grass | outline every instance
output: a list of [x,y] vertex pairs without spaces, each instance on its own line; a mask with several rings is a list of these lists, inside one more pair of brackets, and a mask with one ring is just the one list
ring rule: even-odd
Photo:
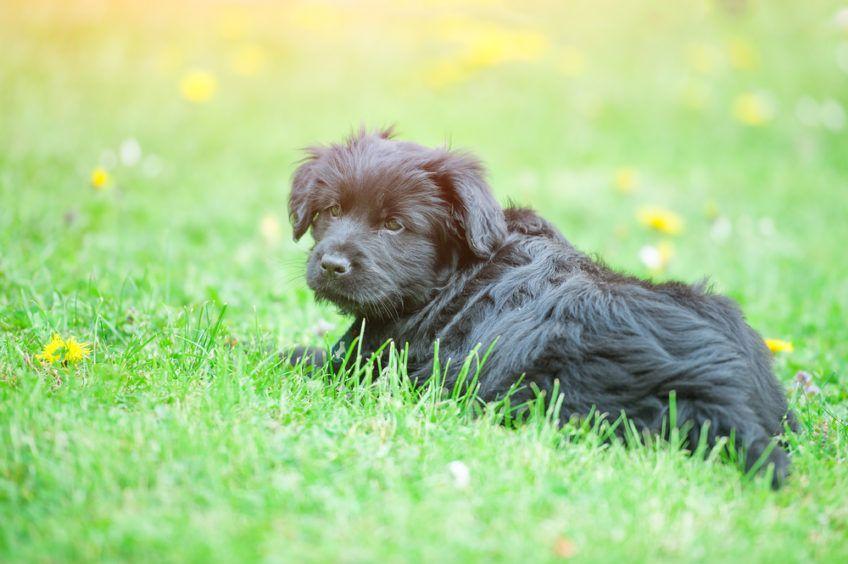
[[[215,5],[137,7],[82,2],[5,4],[0,18],[0,343],[0,560],[9,561],[433,561],[664,560],[841,561],[848,557],[848,374],[848,262],[844,258],[848,229],[848,142],[832,104],[847,105],[848,36],[833,23],[839,4],[780,1],[731,12],[719,5],[676,6],[534,3],[521,15],[475,3],[419,8],[412,4],[227,7]],[[775,368],[803,425],[790,439],[795,470],[788,486],[775,494],[762,479],[746,479],[718,456],[703,462],[663,443],[634,447],[604,443],[598,429],[573,426],[555,430],[541,413],[516,430],[497,425],[495,408],[475,417],[469,400],[409,391],[396,363],[370,386],[317,378],[280,366],[276,351],[293,343],[331,342],[347,321],[313,301],[301,277],[308,243],[291,244],[284,215],[289,176],[304,144],[337,139],[358,124],[397,123],[404,138],[473,148],[487,163],[496,194],[540,209],[577,245],[632,273],[693,281],[708,275],[717,289],[734,297],[763,336],[790,340],[796,351],[777,355]],[[653,203],[676,211],[685,221],[666,270],[653,274],[639,261],[639,249],[666,240],[638,225],[636,211]],[[461,41],[482,20],[547,36],[547,47],[505,56],[503,42],[482,33],[497,64],[469,56]],[[55,331],[93,344],[92,357],[78,364],[45,366],[34,358]],[[195,104],[180,98],[179,81],[192,68],[212,73],[218,85],[210,100]],[[752,92],[770,113],[762,125],[747,125],[733,114],[734,99]],[[258,46],[263,54],[248,77],[230,63],[242,48]],[[119,146],[127,138],[138,139],[144,158],[132,166],[121,164]],[[638,183],[630,195],[616,191],[614,177],[623,166],[636,170]],[[433,69],[459,59],[462,76],[454,83],[434,82]],[[733,40],[753,48],[756,64],[734,67]],[[797,370],[809,372],[821,393],[807,396],[793,385]],[[88,178],[97,165],[109,170],[111,187],[95,192]],[[563,46],[578,50],[565,70],[561,70]],[[459,40],[449,31],[458,14],[465,18]],[[456,460],[466,465],[469,484],[457,471]]]

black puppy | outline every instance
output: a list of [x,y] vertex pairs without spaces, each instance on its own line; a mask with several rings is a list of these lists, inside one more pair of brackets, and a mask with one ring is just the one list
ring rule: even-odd
[[356,318],[341,342],[349,345],[365,322],[362,351],[370,354],[390,339],[409,347],[408,372],[415,381],[425,381],[432,373],[435,340],[439,341],[440,366],[449,365],[445,385],[452,388],[463,360],[478,343],[484,350],[498,340],[481,371],[478,391],[483,400],[499,399],[523,376],[517,400],[532,398],[536,388],[551,395],[556,381],[563,397],[561,419],[589,413],[593,408],[614,418],[623,412],[638,428],[658,433],[669,416],[669,395],[675,393],[678,423],[691,422],[690,445],[695,445],[704,428],[709,443],[732,433],[745,450],[748,468],[773,446],[764,461],[774,467],[774,486],[780,485],[788,470],[788,455],[774,440],[790,416],[783,390],[772,373],[770,355],[760,336],[746,323],[737,305],[728,298],[677,282],[657,284],[613,272],[575,249],[553,226],[529,209],[501,209],[488,188],[480,162],[468,154],[392,140],[390,132],[371,134],[362,131],[340,144],[310,148],[305,162],[296,170],[288,207],[296,241],[311,227],[315,242],[308,260],[307,281],[318,299],[329,301]]

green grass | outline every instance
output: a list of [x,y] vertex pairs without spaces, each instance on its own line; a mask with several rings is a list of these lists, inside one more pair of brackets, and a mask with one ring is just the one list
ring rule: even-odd
[[[0,386],[0,561],[128,560],[133,561],[546,561],[569,555],[577,560],[844,561],[848,556],[848,260],[848,127],[803,124],[795,112],[802,98],[848,105],[848,34],[833,23],[839,3],[777,1],[734,14],[717,5],[706,11],[694,4],[534,3],[519,15],[503,7],[370,3],[358,8],[284,9],[262,4],[238,13],[202,4],[181,8],[31,2],[0,6]],[[746,479],[720,456],[703,461],[662,443],[628,449],[581,427],[552,428],[541,414],[515,430],[498,425],[494,409],[474,418],[468,401],[411,393],[395,364],[373,385],[317,379],[279,365],[276,352],[289,344],[331,342],[348,321],[312,301],[301,275],[308,243],[290,243],[285,208],[289,177],[306,143],[336,140],[358,124],[397,124],[403,137],[434,145],[445,141],[474,150],[487,162],[496,195],[538,208],[576,244],[620,269],[649,277],[638,250],[662,239],[639,226],[634,213],[643,204],[659,204],[680,213],[686,224],[662,279],[710,280],[741,303],[751,324],[766,336],[791,340],[796,352],[777,355],[775,368],[803,425],[791,442],[795,470],[787,486],[775,494],[763,479]],[[551,42],[544,54],[480,69],[441,89],[428,86],[427,69],[463,50],[437,23],[448,13],[543,33]],[[44,366],[34,357],[55,332],[94,344],[91,358],[74,366]],[[178,80],[189,68],[204,68],[218,77],[218,90],[208,103],[192,104],[179,97]],[[743,125],[732,116],[733,100],[744,92],[758,92],[773,108],[773,119],[758,127]],[[260,44],[268,59],[254,77],[232,72],[228,58],[244,43]],[[748,70],[732,68],[725,44],[734,37],[754,46],[759,62]],[[557,48],[577,47],[586,60],[578,77],[557,72]],[[137,138],[146,159],[132,167],[114,160],[126,138]],[[638,171],[639,184],[629,196],[615,191],[614,173],[625,165]],[[109,167],[114,186],[100,193],[91,189],[88,176],[98,164]],[[796,371],[809,371],[821,393],[807,397],[793,386]],[[709,207],[733,227],[725,238],[718,235]],[[470,485],[452,475],[454,460],[468,466]],[[697,109],[680,102],[686,89],[701,93]],[[712,63],[705,69],[690,61],[701,50]]]

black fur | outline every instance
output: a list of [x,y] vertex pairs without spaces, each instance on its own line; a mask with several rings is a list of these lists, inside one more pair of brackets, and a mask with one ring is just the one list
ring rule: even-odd
[[[705,422],[709,443],[732,433],[745,451],[749,468],[775,441],[787,419],[793,425],[783,390],[772,373],[770,353],[733,301],[703,288],[675,282],[658,284],[616,273],[575,249],[553,226],[529,209],[501,209],[487,186],[481,164],[471,155],[392,140],[389,132],[370,134],[362,131],[341,144],[313,148],[295,174],[289,207],[296,240],[312,227],[315,243],[308,262],[307,280],[318,299],[331,301],[356,319],[342,341],[350,344],[365,319],[364,352],[373,351],[388,340],[409,346],[409,374],[417,381],[425,381],[432,372],[435,339],[439,341],[440,364],[452,364],[445,385],[452,386],[459,366],[473,348],[497,343],[481,372],[479,394],[485,401],[500,398],[524,375],[519,398],[530,399],[534,388],[551,394],[557,380],[563,397],[561,419],[587,414],[593,408],[614,418],[623,412],[640,429],[657,432],[669,415],[669,394],[675,393],[678,423],[691,422],[690,444],[696,444]],[[781,484],[788,470],[789,457],[777,443],[765,459],[774,466],[774,486]]]

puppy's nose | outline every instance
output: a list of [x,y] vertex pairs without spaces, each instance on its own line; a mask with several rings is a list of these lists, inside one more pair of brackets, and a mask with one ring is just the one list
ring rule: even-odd
[[350,261],[346,258],[336,254],[327,253],[322,256],[320,264],[323,271],[327,274],[331,274],[337,276],[343,276],[349,273],[351,269]]

